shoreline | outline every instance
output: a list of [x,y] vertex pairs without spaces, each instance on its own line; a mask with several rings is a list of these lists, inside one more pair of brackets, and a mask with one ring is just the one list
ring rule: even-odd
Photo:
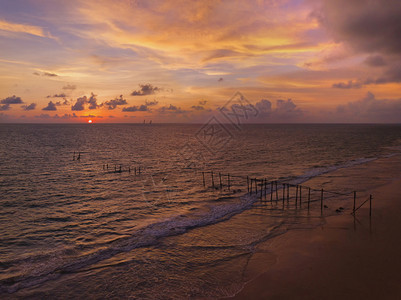
[[[276,232],[264,241],[247,249],[233,247],[231,256],[242,254],[219,269],[206,269],[212,278],[216,274],[220,274],[215,279],[203,278],[205,291],[202,295],[206,298],[209,287],[211,292],[209,298],[215,298],[213,292],[223,286],[226,296],[239,292],[233,299],[293,299],[334,299],[351,297],[369,299],[370,292],[363,294],[363,287],[359,286],[359,273],[354,271],[358,277],[353,278],[347,267],[364,270],[361,275],[370,274],[365,270],[373,254],[379,256],[387,250],[377,248],[361,261],[361,256],[356,262],[347,256],[358,257],[370,243],[371,235],[369,229],[368,207],[364,207],[357,213],[356,232],[350,210],[352,198],[341,215],[321,217],[314,214],[305,226],[286,228],[285,223],[283,229],[287,231],[283,234]],[[241,245],[241,238],[247,239],[251,233],[255,233],[254,226],[264,230],[266,224],[270,224],[269,217],[275,218],[260,206],[243,212],[230,218],[229,222],[220,222],[208,226],[195,228],[183,234],[170,236],[161,241],[162,248],[143,247],[136,251],[124,252],[110,260],[117,261],[122,258],[126,261],[142,259],[140,254],[150,250],[160,253],[159,257],[169,257],[179,264],[184,251],[188,245],[207,246],[202,252],[217,258],[221,253],[218,247],[210,248],[212,241],[228,245]],[[131,264],[102,269],[103,261],[99,266],[64,276],[58,279],[25,289],[8,296],[12,298],[38,298],[57,295],[62,298],[75,297],[81,298],[97,294],[100,286],[105,292],[124,297],[128,295],[123,285],[136,285],[147,280],[135,277],[131,272]],[[379,192],[400,177],[397,167],[401,164],[401,155],[389,158],[381,158],[365,164],[360,164],[318,176],[306,182],[306,185],[323,187],[329,190],[334,186],[348,190],[352,187],[358,187],[358,203],[373,190],[374,196],[372,225],[373,237],[377,238],[377,234],[384,231],[375,226],[381,224],[383,215],[378,213],[387,205],[378,198],[388,199],[377,195],[389,192]],[[144,268],[163,269],[164,265],[157,262],[148,264],[144,261]],[[371,286],[379,280],[375,279],[370,282],[365,277],[362,283]],[[378,262],[373,274],[380,273],[380,266],[387,262]],[[334,211],[336,207],[328,202],[327,214]],[[400,236],[393,233],[385,241],[385,245],[391,245],[389,238]],[[306,212],[300,210],[293,218],[301,217]],[[398,252],[394,251],[388,256],[398,259]],[[198,279],[195,275],[193,278],[181,278],[182,282]],[[196,262],[204,257],[200,253],[192,262]],[[166,282],[170,281],[169,272],[163,277]],[[340,281],[346,274],[350,283]],[[398,279],[399,275],[392,271],[392,277]],[[390,290],[399,291],[394,283]],[[197,298],[196,294],[188,290],[189,295]],[[399,194],[395,183],[395,197]],[[228,234],[221,241],[223,231]],[[200,275],[205,274],[204,270],[199,269]],[[182,246],[171,252],[177,245]],[[323,225],[315,225],[316,220]],[[353,290],[356,286],[358,294]],[[380,297],[376,293],[373,298]],[[396,217],[394,222],[398,225]]]
[[[401,196],[399,189],[401,182],[401,176],[397,169],[401,161],[400,155],[390,158],[384,158],[371,163],[353,168],[357,173],[369,179],[365,182],[372,187],[366,189],[363,194],[374,194],[372,218],[369,218],[369,206],[363,206],[356,214],[356,218],[349,214],[349,209],[340,215],[325,217],[324,224],[314,229],[302,229],[292,230],[283,235],[274,238],[259,245],[256,253],[268,251],[275,254],[277,258],[275,264],[265,265],[261,259],[259,263],[265,267],[264,272],[259,276],[247,282],[241,291],[229,299],[369,299],[395,299],[401,297],[401,275],[399,271],[401,267],[401,234],[399,230],[401,211]],[[340,170],[333,176],[338,176],[338,181],[348,180],[343,174],[345,170]],[[379,176],[379,169],[384,166],[380,171],[386,174],[384,178]],[[317,178],[313,181],[324,181],[324,178]],[[378,179],[372,182],[370,177]]]

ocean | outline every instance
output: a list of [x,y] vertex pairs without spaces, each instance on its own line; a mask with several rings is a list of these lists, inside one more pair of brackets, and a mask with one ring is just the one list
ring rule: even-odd
[[[352,178],[349,185],[333,186],[328,176],[312,188],[310,210],[306,209],[307,188],[303,193],[303,204],[295,204],[295,186],[338,170],[368,163],[379,158],[399,154],[401,149],[401,125],[343,124],[246,125],[236,126],[211,122],[202,124],[0,124],[0,167],[0,293],[1,297],[114,298],[166,299],[227,297],[239,291],[245,282],[258,274],[257,266],[252,274],[246,271],[258,244],[297,228],[313,228],[324,222],[324,216],[335,215],[338,208],[351,209],[353,191],[363,192],[362,178]],[[248,194],[247,176],[251,178],[267,179],[267,193]],[[293,184],[289,201],[282,202],[282,182]],[[325,209],[322,215],[319,197],[321,188],[334,192],[325,194]],[[278,192],[270,195],[270,181],[278,181]]]

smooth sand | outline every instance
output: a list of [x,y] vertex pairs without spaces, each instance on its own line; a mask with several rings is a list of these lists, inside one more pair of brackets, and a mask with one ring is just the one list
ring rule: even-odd
[[[368,190],[375,198],[373,202],[373,213],[370,220],[368,206],[358,211],[356,220],[346,211],[342,215],[326,218],[326,224],[313,230],[294,230],[266,242],[260,249],[272,251],[277,257],[277,262],[273,265],[266,265],[265,273],[246,284],[244,288],[234,299],[401,299],[401,173],[394,164],[392,177],[397,178],[382,186]],[[389,159],[383,163],[391,167],[392,161]],[[363,172],[371,172],[376,166],[372,168]],[[400,159],[395,159],[398,165]]]

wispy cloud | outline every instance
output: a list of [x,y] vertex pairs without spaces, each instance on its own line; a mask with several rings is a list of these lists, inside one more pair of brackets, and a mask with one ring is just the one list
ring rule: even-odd
[[45,72],[44,71],[43,76],[52,77],[57,77],[58,75],[54,73],[49,72]]
[[63,88],[61,89],[68,90],[75,90],[76,89],[76,85],[71,85],[70,84],[63,86]]
[[51,37],[51,35],[45,32],[44,31],[41,27],[24,24],[15,23],[6,21],[4,20],[0,20],[0,30],[8,31],[10,32],[23,33],[32,35],[40,37]]
[[342,82],[336,83],[331,86],[334,88],[347,89],[356,88],[360,88],[362,87],[362,83],[357,81],[353,81],[351,80],[346,83]]

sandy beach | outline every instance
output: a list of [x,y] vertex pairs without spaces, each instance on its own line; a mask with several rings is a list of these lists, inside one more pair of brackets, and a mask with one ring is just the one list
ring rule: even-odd
[[325,224],[313,230],[294,230],[276,238],[268,241],[259,247],[260,252],[267,251],[276,255],[276,264],[268,265],[262,275],[247,283],[242,291],[236,295],[233,299],[401,299],[401,276],[400,272],[401,264],[401,234],[400,230],[401,202],[400,186],[401,182],[401,175],[399,171],[400,157],[396,156],[375,161],[363,166],[358,166],[348,170],[340,170],[336,172],[339,184],[343,184],[356,176],[360,178],[366,178],[366,190],[363,195],[373,194],[373,215],[369,219],[369,205],[362,207],[357,213],[355,218],[347,211],[340,215],[326,218]]

